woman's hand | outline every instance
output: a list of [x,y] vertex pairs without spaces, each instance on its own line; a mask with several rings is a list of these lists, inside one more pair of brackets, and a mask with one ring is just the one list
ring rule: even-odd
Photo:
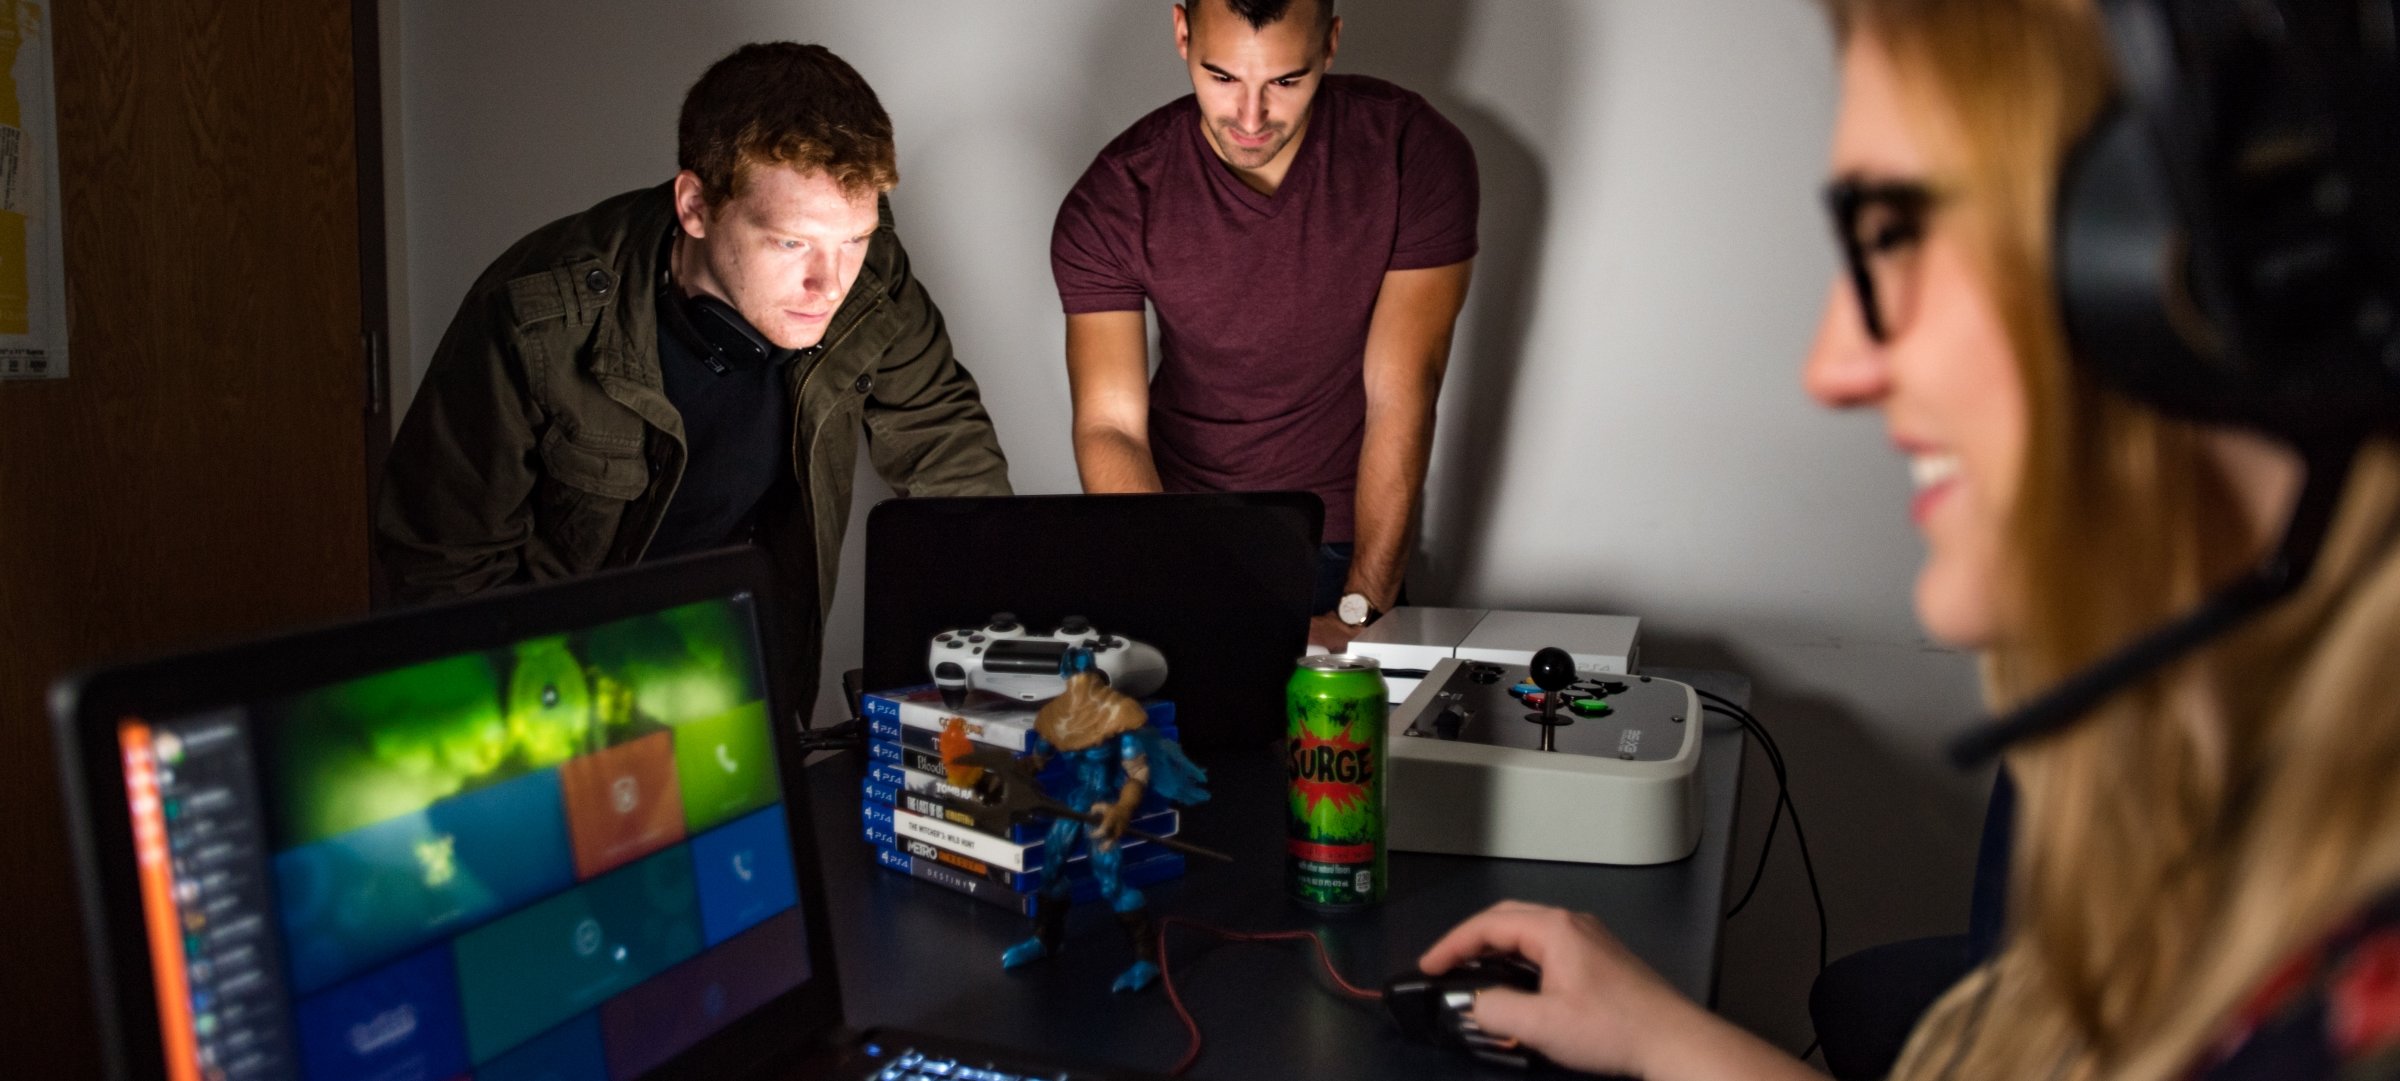
[[1513,901],[1499,903],[1454,928],[1420,958],[1419,968],[1436,975],[1463,961],[1488,953],[1516,953],[1542,969],[1540,989],[1530,994],[1499,986],[1477,993],[1474,1020],[1489,1034],[1517,1039],[1560,1064],[1574,1069],[1670,1081],[1730,1078],[1818,1078],[1811,1068],[1684,998],[1588,914]]
[[1515,1038],[1562,1065],[1590,1072],[1644,1076],[1650,1045],[1692,1029],[1691,1016],[1707,1017],[1634,956],[1592,915],[1509,900],[1497,904],[1454,928],[1423,955],[1418,966],[1433,975],[1487,953],[1516,953],[1542,969],[1540,991],[1532,994],[1496,987],[1478,993],[1474,1010],[1476,1022],[1490,1034]]

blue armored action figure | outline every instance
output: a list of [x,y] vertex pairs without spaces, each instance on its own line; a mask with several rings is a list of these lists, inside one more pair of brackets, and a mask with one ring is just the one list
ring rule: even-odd
[[[1065,692],[1038,711],[1026,759],[1013,759],[982,750],[954,760],[991,769],[1002,779],[1003,803],[1017,813],[1048,813],[1056,818],[1046,837],[1037,903],[1035,935],[1003,952],[1002,965],[1010,969],[1047,957],[1062,946],[1071,887],[1063,872],[1079,837],[1089,846],[1091,867],[1102,895],[1133,942],[1135,962],[1112,983],[1112,991],[1145,989],[1158,975],[1157,939],[1141,890],[1122,884],[1120,840],[1146,791],[1155,791],[1172,802],[1191,805],[1206,800],[1205,773],[1185,756],[1177,744],[1150,727],[1141,704],[1109,688],[1104,679],[1086,671],[1068,679]],[[1064,757],[1069,766],[1060,789],[1045,797],[1032,777],[1052,757]],[[1180,850],[1225,860],[1220,854],[1168,839],[1157,839]]]

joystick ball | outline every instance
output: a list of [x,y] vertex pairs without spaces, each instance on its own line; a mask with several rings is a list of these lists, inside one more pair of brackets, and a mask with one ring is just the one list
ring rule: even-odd
[[1575,682],[1577,674],[1572,656],[1566,650],[1556,647],[1544,647],[1532,656],[1529,667],[1532,682],[1546,692],[1556,692]]

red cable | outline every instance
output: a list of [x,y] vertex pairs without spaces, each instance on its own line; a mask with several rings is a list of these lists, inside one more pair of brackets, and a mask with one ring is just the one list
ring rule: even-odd
[[1172,926],[1184,926],[1235,942],[1306,940],[1313,945],[1325,971],[1344,993],[1364,1000],[1382,1000],[1382,992],[1354,986],[1336,970],[1319,933],[1306,931],[1262,932],[1242,932],[1213,927],[1178,915],[1161,918],[1157,930],[1161,980],[1173,1008],[1190,1033],[1191,1042],[1184,1056],[1169,1072],[1169,1076],[1179,1077],[1197,1061],[1203,1042],[1200,1028],[1175,989],[1166,946],[1166,931]]

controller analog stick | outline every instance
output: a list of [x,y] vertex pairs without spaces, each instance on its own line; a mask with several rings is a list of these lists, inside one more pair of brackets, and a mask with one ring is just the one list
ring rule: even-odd
[[987,629],[994,632],[1008,632],[1017,629],[1018,625],[1017,615],[1010,612],[999,612],[992,616]]
[[1531,680],[1546,693],[1558,692],[1578,680],[1573,658],[1566,650],[1556,647],[1546,647],[1534,653],[1530,663]]
[[1061,633],[1069,635],[1080,635],[1088,633],[1093,627],[1087,618],[1079,615],[1071,615],[1066,617],[1060,626]]

